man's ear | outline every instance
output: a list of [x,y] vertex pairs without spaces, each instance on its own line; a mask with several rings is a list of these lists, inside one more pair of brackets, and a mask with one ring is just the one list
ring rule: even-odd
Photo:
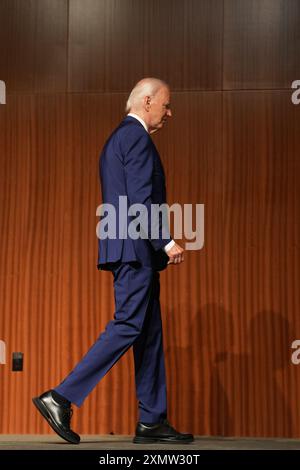
[[145,96],[144,100],[144,104],[147,111],[150,109],[151,103],[151,97],[149,96]]

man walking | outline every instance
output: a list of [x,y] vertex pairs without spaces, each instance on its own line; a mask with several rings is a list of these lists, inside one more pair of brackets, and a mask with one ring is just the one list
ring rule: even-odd
[[[167,420],[167,397],[162,328],[159,294],[160,290],[159,271],[166,268],[168,264],[179,264],[184,261],[183,249],[166,233],[164,221],[158,218],[155,222],[152,209],[153,204],[166,204],[165,176],[161,160],[150,134],[160,130],[171,116],[169,87],[165,82],[154,78],[145,78],[136,84],[128,99],[126,107],[127,116],[107,140],[100,157],[100,175],[103,203],[112,205],[116,212],[116,232],[115,237],[101,236],[99,240],[99,251],[98,268],[111,271],[113,275],[115,298],[115,310],[114,319],[108,323],[104,331],[84,357],[64,380],[56,387],[33,399],[34,404],[56,433],[70,443],[80,443],[80,437],[70,427],[72,412],[71,403],[80,406],[95,386],[129,348],[133,345],[136,390],[139,406],[139,420],[133,442],[137,443],[160,442],[188,443],[193,441],[193,435],[177,432]],[[141,224],[139,237],[124,237],[124,227],[126,231],[133,219],[133,215],[121,214],[123,222],[119,227],[120,196],[127,197],[129,206],[140,203],[145,210],[147,224]],[[157,235],[153,236],[153,226]]]

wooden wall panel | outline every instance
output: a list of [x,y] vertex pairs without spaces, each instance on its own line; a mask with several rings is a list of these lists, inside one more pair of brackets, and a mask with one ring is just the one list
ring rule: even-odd
[[[62,278],[64,215],[64,159],[66,144],[66,112],[65,97],[61,95],[56,96],[8,95],[7,105],[0,108],[1,208],[1,284],[0,288],[1,308],[1,339],[5,340],[7,345],[7,365],[0,368],[1,378],[1,432],[14,433],[24,433],[34,429],[40,429],[40,422],[33,412],[31,402],[32,393],[57,378],[61,370],[61,364],[56,354],[64,351],[64,342],[63,329],[65,319],[62,315]],[[24,355],[24,372],[11,372],[11,355],[13,351],[22,351]]]
[[0,79],[6,81],[8,92],[26,92],[65,91],[67,84],[67,49],[68,27],[68,0],[0,0]]
[[[96,208],[100,201],[98,177],[98,154],[109,133],[121,120],[128,91],[142,75],[157,75],[169,81],[173,90],[172,105],[173,117],[163,131],[153,136],[165,163],[169,203],[205,203],[205,247],[200,252],[187,252],[184,264],[161,273],[161,297],[169,394],[169,418],[178,428],[206,435],[299,436],[298,369],[290,361],[292,340],[299,338],[299,183],[299,106],[292,105],[290,91],[266,90],[287,87],[298,77],[299,35],[299,2],[291,0],[207,1],[107,0],[1,1],[0,9],[2,24],[0,31],[0,79],[6,81],[8,93],[6,106],[0,106],[0,310],[0,339],[6,340],[8,364],[0,366],[0,433],[51,433],[32,406],[31,397],[58,383],[84,354],[113,316],[112,274],[97,271]],[[133,433],[137,416],[132,355],[130,351],[110,371],[74,416],[74,427],[83,433]],[[11,352],[24,351],[24,372],[11,372]]]
[[[210,434],[211,424],[209,409],[211,391],[210,386],[210,379],[214,361],[214,351],[217,346],[222,349],[224,345],[223,329],[226,318],[219,319],[222,308],[222,286],[221,281],[222,269],[222,95],[218,92],[208,93],[173,93],[172,104],[173,118],[168,122],[166,128],[154,137],[166,167],[168,203],[193,204],[205,204],[205,234],[204,249],[197,251],[186,251],[184,263],[180,266],[171,266],[166,272],[161,274],[162,284],[162,295],[161,299],[165,330],[165,344],[170,398],[169,405],[170,417],[177,426],[186,429],[194,429],[197,434],[206,435]],[[188,240],[183,236],[183,241],[177,240],[181,245]],[[194,230],[196,225],[193,218]]]
[[70,5],[69,60],[69,91],[129,91],[138,80],[145,76],[158,76],[169,82],[174,90],[190,89],[192,90],[221,88],[222,75],[222,36],[223,4],[218,0],[190,0],[186,2],[178,0],[97,0],[71,0]]
[[299,203],[300,151],[300,108],[291,103],[289,92],[229,92],[224,95],[224,156],[223,163],[224,184],[223,188],[224,220],[224,268],[223,277],[224,307],[233,318],[234,332],[233,346],[221,362],[222,368],[216,368],[216,381],[219,387],[215,397],[216,403],[220,401],[220,393],[224,401],[224,411],[218,416],[224,426],[223,431],[225,435],[257,436],[299,436],[299,408],[298,403],[299,377],[298,368],[291,363],[292,341],[300,337],[300,323],[299,319],[300,297],[297,281],[299,277],[300,255],[298,238],[300,215]]
[[[47,432],[47,427],[33,411],[30,397],[57,384],[97,338],[113,314],[113,295],[111,274],[96,271],[97,245],[95,230],[97,219],[95,215],[97,205],[100,201],[97,168],[99,151],[110,132],[121,118],[126,95],[75,95],[67,99],[62,96],[30,98],[32,113],[27,128],[24,119],[29,102],[16,99],[6,109],[4,124],[6,137],[11,134],[16,112],[21,126],[16,129],[18,142],[27,138],[29,150],[25,155],[21,147],[15,154],[16,161],[23,161],[20,170],[26,177],[19,182],[21,194],[30,194],[18,203],[24,213],[25,240],[5,258],[2,291],[17,302],[17,306],[11,304],[12,300],[4,302],[6,322],[1,329],[3,338],[8,338],[9,354],[16,349],[25,352],[25,368],[22,374],[12,373],[7,366],[1,370],[3,377],[2,385],[7,406],[3,409],[2,432]],[[221,93],[210,94],[198,93],[186,96],[180,94],[173,96],[177,116],[164,131],[165,136],[157,139],[165,164],[169,185],[170,201],[205,203],[208,211],[216,215],[206,224],[207,252],[187,253],[186,266],[169,268],[169,272],[162,274],[162,304],[170,403],[170,417],[179,424],[209,432],[209,415],[199,422],[192,400],[193,395],[202,396],[201,415],[204,402],[210,401],[207,385],[211,363],[204,360],[200,369],[198,359],[201,350],[207,358],[205,334],[199,327],[202,315],[198,304],[213,304],[209,307],[211,314],[219,308],[212,301],[220,298],[220,253],[211,261],[210,256],[214,246],[220,247],[218,223],[221,219],[221,137],[221,120],[214,117],[220,115]],[[131,351],[118,363],[93,392],[82,409],[75,414],[74,426],[85,433],[132,433],[135,426],[136,406],[132,354]],[[5,192],[3,204],[11,218],[4,218],[3,233],[7,233],[1,246],[10,246],[8,233],[15,234],[16,226],[9,230],[10,224],[16,221],[14,210],[8,210],[15,199]],[[4,161],[14,148],[12,139],[2,143]],[[15,398],[22,386],[24,391],[19,404],[20,420],[15,417]],[[8,275],[10,264],[17,265],[22,257],[15,280]],[[184,176],[179,187],[173,185],[175,168]],[[182,118],[187,120],[193,116],[193,125],[182,130]],[[16,338],[11,330],[18,319],[22,325]],[[181,143],[190,141],[197,130],[198,137],[193,139],[193,145],[185,147]],[[16,315],[16,322],[8,321],[11,307]],[[208,181],[213,173],[215,182],[209,186]],[[197,178],[191,179],[192,169]],[[11,179],[15,179],[15,172],[11,172]],[[193,329],[192,343],[189,331]],[[186,182],[190,190],[186,194]]]
[[300,74],[299,52],[300,42],[300,3],[296,0],[225,0],[224,5],[224,68],[223,85],[224,89],[251,89],[290,88],[293,81],[299,78]]

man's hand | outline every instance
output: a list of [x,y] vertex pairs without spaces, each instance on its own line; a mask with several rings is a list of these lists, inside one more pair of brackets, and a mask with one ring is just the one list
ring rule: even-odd
[[168,264],[179,264],[184,261],[184,249],[180,247],[181,246],[176,243],[167,251],[167,256],[168,254],[169,258]]

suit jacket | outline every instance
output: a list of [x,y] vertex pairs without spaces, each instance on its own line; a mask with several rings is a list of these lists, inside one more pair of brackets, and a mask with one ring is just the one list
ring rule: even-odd
[[[127,116],[114,131],[105,144],[100,156],[99,167],[102,196],[102,202],[112,204],[116,211],[116,238],[110,238],[98,239],[98,269],[111,270],[119,262],[126,262],[139,263],[150,266],[157,270],[163,270],[167,265],[168,257],[162,248],[173,239],[168,234],[168,238],[163,238],[162,220],[159,220],[158,239],[151,239],[151,204],[161,204],[166,203],[165,173],[159,154],[150,136],[141,123],[133,117]],[[119,236],[122,230],[119,224],[119,196],[127,196],[128,207],[135,203],[143,203],[148,209],[148,228],[147,239],[140,238],[134,239],[128,237],[124,239]],[[126,230],[134,217],[129,215],[126,219]],[[105,213],[99,220],[105,219]]]

